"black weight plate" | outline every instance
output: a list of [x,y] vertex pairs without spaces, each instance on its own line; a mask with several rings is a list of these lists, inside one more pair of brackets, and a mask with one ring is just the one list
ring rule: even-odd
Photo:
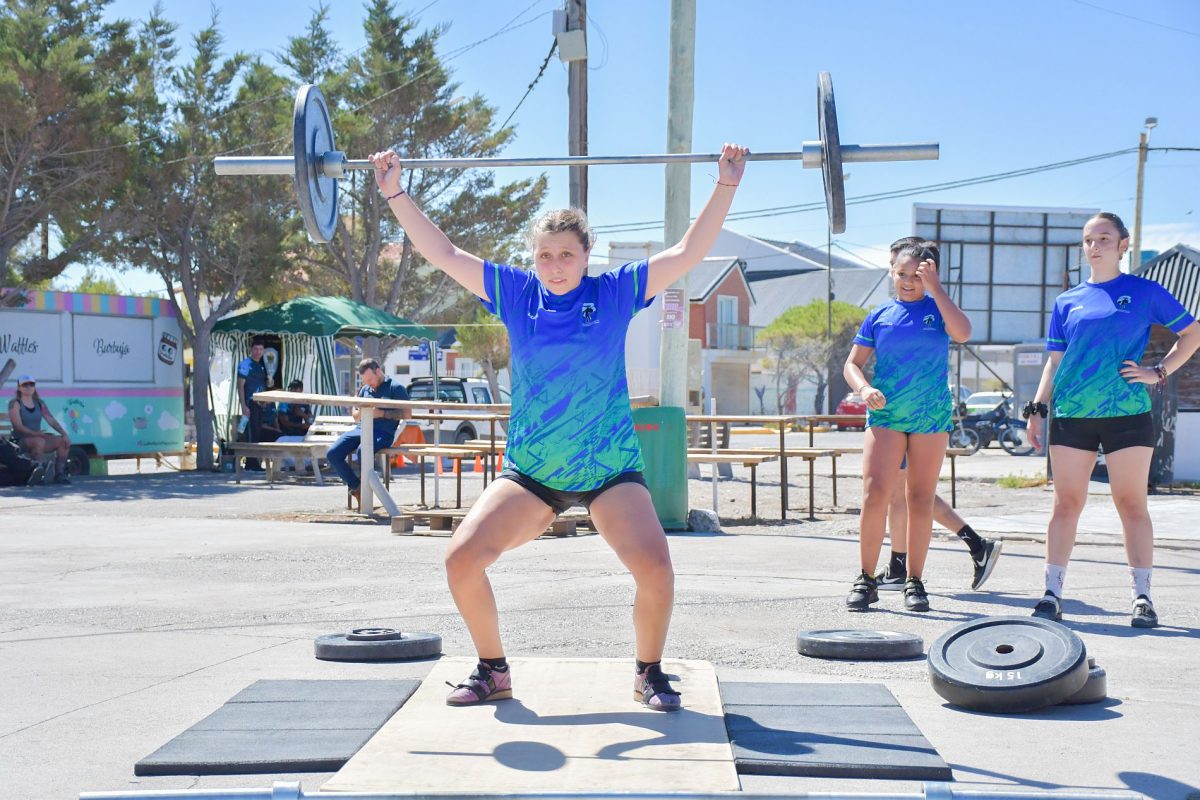
[[818,658],[858,660],[896,660],[922,656],[924,647],[922,637],[912,634],[892,631],[824,629],[820,630],[801,631],[797,636],[797,649],[800,654]]
[[354,640],[343,634],[330,634],[319,636],[315,639],[315,655],[317,659],[331,661],[352,661],[356,662],[410,660],[432,657],[441,653],[442,638],[437,634],[418,633],[402,633],[401,638]]
[[[1106,671],[1101,667],[1090,664],[1087,681],[1083,687],[1063,701],[1062,704],[1067,705],[1093,703],[1102,701],[1107,698],[1107,688]],[[1088,662],[1092,662],[1090,656]]]
[[832,233],[839,234],[844,232],[846,227],[846,207],[842,158],[834,95],[830,73],[820,72],[818,78],[818,133],[823,144],[822,163],[822,170],[829,224]]
[[1088,676],[1086,649],[1077,635],[1059,623],[1032,617],[986,617],[958,625],[940,636],[929,649],[928,658],[931,683],[935,691],[950,703],[969,709],[1002,713],[1018,713],[1057,704],[1084,687]]
[[302,85],[297,94],[294,110],[293,141],[295,188],[308,235],[314,242],[323,243],[330,241],[335,231],[338,213],[337,180],[325,176],[321,168],[321,157],[327,152],[334,150],[334,137],[329,110],[323,95],[315,85]]

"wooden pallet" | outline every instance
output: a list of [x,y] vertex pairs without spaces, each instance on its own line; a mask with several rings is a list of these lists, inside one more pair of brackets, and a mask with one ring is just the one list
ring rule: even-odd
[[[392,517],[391,522],[392,533],[399,535],[450,535],[459,526],[466,515],[468,509],[431,509],[407,508],[402,510],[401,515]],[[589,513],[581,510],[569,510],[555,519],[540,536],[547,537],[559,537],[579,535],[582,528],[589,532],[595,532]],[[418,525],[424,526],[427,530],[417,530]]]

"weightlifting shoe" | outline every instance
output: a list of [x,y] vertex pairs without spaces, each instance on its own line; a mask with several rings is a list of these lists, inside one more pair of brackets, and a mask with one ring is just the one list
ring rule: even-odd
[[464,682],[456,685],[446,682],[454,690],[447,696],[446,703],[451,706],[464,706],[504,699],[512,698],[511,679],[511,669],[493,670],[480,662]]
[[1046,592],[1042,599],[1038,602],[1034,609],[1031,616],[1054,621],[1062,621],[1061,600],[1051,592]]
[[973,590],[980,589],[990,576],[1001,554],[1003,542],[998,540],[983,539],[983,554],[978,558],[971,556],[974,568],[974,574],[971,586]]
[[678,711],[681,707],[680,693],[672,688],[666,676],[662,671],[660,663],[648,664],[644,672],[635,673],[634,692],[634,699],[639,701],[648,708],[658,711]]
[[1138,628],[1150,628],[1157,627],[1159,623],[1157,614],[1150,599],[1145,595],[1139,595],[1134,602],[1131,619],[1131,626]]
[[899,591],[903,589],[905,581],[905,577],[904,573],[892,574],[890,563],[887,569],[875,576],[878,591]]
[[904,586],[904,605],[907,610],[919,612],[926,612],[930,610],[928,595],[921,579],[914,577],[908,579]]
[[856,612],[867,611],[870,605],[878,601],[878,583],[874,577],[863,571],[855,581],[846,599],[847,610]]

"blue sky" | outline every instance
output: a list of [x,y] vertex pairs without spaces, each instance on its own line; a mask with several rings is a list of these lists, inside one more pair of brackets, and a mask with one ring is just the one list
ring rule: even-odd
[[[793,150],[816,136],[816,73],[831,71],[843,143],[940,141],[941,161],[848,165],[847,197],[1000,173],[1135,147],[1145,117],[1158,116],[1150,146],[1200,147],[1200,3],[1190,0],[1012,0],[1005,2],[850,0],[841,3],[750,0],[734,3],[698,0],[693,152],[715,152],[724,141],[737,141],[757,150]],[[665,152],[669,0],[591,0],[589,7],[589,151],[598,155]],[[562,0],[401,0],[426,25],[447,25],[440,50],[447,54],[497,34],[448,61],[463,94],[480,93],[503,119],[516,107],[552,42],[551,13]],[[1106,208],[1133,222],[1137,156],[1132,153],[1090,164],[980,185],[849,207],[847,231],[834,242],[877,264],[887,243],[912,231],[912,202]],[[1145,182],[1143,248],[1164,249],[1180,241],[1200,246],[1200,151],[1149,154]],[[589,214],[598,226],[662,220],[664,170],[658,165],[591,168]],[[313,6],[278,0],[213,0],[228,49],[272,55],[305,29]],[[514,118],[518,136],[505,154],[522,156],[566,154],[566,67],[556,57]],[[732,210],[745,212],[821,201],[821,172],[781,162],[751,163]],[[743,218],[727,227],[767,238],[825,243],[825,211]],[[333,33],[346,52],[363,46],[363,4],[331,0]],[[210,4],[162,0],[167,17],[178,24],[181,46],[210,19]],[[114,0],[108,15],[144,20],[155,0]],[[715,167],[693,167],[693,214],[709,194]],[[661,228],[603,235],[594,254],[605,254],[609,241],[662,240]],[[549,208],[567,204],[567,168],[550,168]],[[120,280],[130,290],[161,288],[151,276],[125,275]],[[499,180],[524,174],[511,168]]]

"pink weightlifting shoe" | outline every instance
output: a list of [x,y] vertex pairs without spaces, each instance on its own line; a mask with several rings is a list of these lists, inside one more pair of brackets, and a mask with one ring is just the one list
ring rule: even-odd
[[493,670],[480,662],[465,682],[456,685],[446,682],[454,690],[447,696],[446,703],[452,706],[464,706],[504,699],[512,698],[511,679],[511,670],[507,669],[503,671]]
[[673,689],[658,663],[648,665],[644,671],[635,674],[634,693],[634,699],[639,701],[648,708],[659,711],[678,711],[681,707],[680,693]]

